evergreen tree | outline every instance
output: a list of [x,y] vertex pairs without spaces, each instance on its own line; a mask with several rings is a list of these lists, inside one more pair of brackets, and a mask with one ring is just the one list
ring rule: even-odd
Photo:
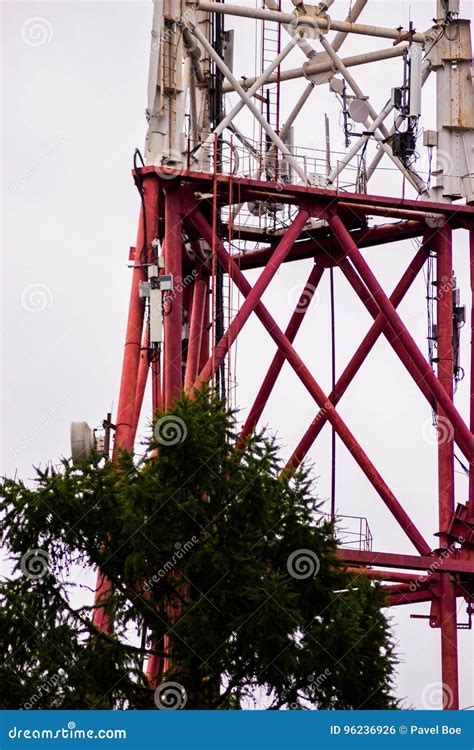
[[[34,487],[10,478],[2,482],[0,533],[14,572],[0,584],[0,707],[5,708],[187,708],[236,709],[255,701],[271,708],[372,709],[397,708],[390,689],[395,660],[380,584],[346,572],[337,557],[334,530],[330,523],[322,523],[310,473],[302,468],[290,478],[281,478],[282,463],[274,440],[263,434],[250,438],[244,450],[238,449],[234,417],[207,390],[182,400],[168,413],[158,415],[148,457],[141,460],[124,452],[115,464],[98,456],[78,466],[67,460],[37,470]],[[92,625],[93,593],[79,588],[79,571],[98,566],[112,586],[104,607],[114,622],[113,633],[104,633]],[[151,652],[167,660],[156,691],[146,680],[143,669]]]

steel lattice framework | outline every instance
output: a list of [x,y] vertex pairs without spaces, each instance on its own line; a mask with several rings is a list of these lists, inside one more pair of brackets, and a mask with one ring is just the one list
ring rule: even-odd
[[[242,438],[254,431],[285,362],[289,364],[314,401],[316,415],[288,460],[285,471],[290,473],[302,460],[328,422],[412,544],[412,555],[341,547],[340,556],[350,568],[386,580],[391,605],[430,602],[430,626],[441,630],[442,678],[450,696],[445,708],[459,709],[456,599],[464,597],[471,613],[474,593],[474,409],[473,312],[471,318],[471,414],[460,415],[453,398],[455,357],[452,232],[458,230],[469,232],[471,292],[474,296],[474,103],[472,94],[470,24],[459,17],[459,2],[438,1],[435,24],[427,30],[384,28],[357,22],[368,2],[357,0],[343,22],[329,16],[330,1],[314,7],[301,0],[285,3],[268,0],[259,9],[209,1],[155,0],[148,98],[148,129],[145,163],[133,171],[142,202],[134,265],[114,447],[133,450],[147,379],[151,370],[153,409],[167,409],[180,394],[213,380],[226,364],[231,347],[255,314],[277,347],[262,383],[255,383],[255,399],[242,429]],[[424,538],[410,516],[410,510],[393,493],[336,408],[379,338],[384,337],[438,417],[438,520],[433,525],[437,540],[435,548]],[[322,276],[335,267],[343,274],[374,322],[328,395],[293,345]],[[326,143],[319,151],[298,149],[291,140],[291,128],[316,88],[325,85],[343,98],[344,116],[359,122],[362,132],[335,161]],[[435,259],[437,368],[433,369],[396,310],[430,257]],[[236,78],[231,69],[232,36],[222,26],[228,15],[282,28],[273,58],[256,78]],[[280,328],[261,299],[277,273],[303,257],[315,260],[285,331]],[[437,131],[429,131],[426,146],[436,149],[439,157],[434,187],[417,173],[411,151],[420,115],[421,86],[433,71],[437,82]],[[407,69],[407,79],[378,114],[349,71],[356,67],[399,56]],[[363,254],[363,248],[420,237],[419,247],[391,295],[385,292]],[[385,154],[414,193],[413,199],[370,194],[367,184]],[[307,86],[280,127],[280,114],[260,104],[282,98],[267,88],[301,77],[307,78]],[[344,58],[338,53],[348,34],[393,41],[390,48]],[[456,503],[454,488],[454,452],[456,445],[470,466],[469,497]],[[235,122],[241,109],[251,113],[266,136],[262,142],[253,143]],[[222,289],[233,284],[243,297],[239,308],[222,324]],[[299,47],[307,61],[298,68],[284,67],[285,58]],[[152,684],[162,668],[151,658],[147,669]],[[263,269],[253,286],[246,280],[246,270]],[[369,167],[361,156],[368,144],[375,150]],[[224,94],[236,95],[235,103],[224,112]],[[392,112],[396,116],[392,131],[383,123]],[[99,608],[95,620],[103,627],[109,626]],[[108,584],[99,577],[97,601]]]

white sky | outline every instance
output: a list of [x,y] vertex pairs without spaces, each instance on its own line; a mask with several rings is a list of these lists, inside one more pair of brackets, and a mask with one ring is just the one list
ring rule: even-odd
[[[131,274],[127,267],[129,246],[134,244],[140,202],[130,174],[134,147],[143,148],[152,2],[2,2],[4,63],[2,69],[3,114],[2,129],[3,260],[2,269],[2,473],[32,477],[31,466],[69,454],[69,423],[83,419],[96,427],[117,402]],[[385,342],[380,340],[339,406],[340,413],[428,541],[434,545],[437,519],[436,448],[423,440],[423,429],[431,410]],[[424,689],[440,680],[439,633],[422,620],[410,620],[410,613],[429,614],[428,604],[391,610],[401,659],[396,693],[420,709]],[[376,550],[413,552],[410,544],[344,447],[338,442],[337,504],[341,514],[368,516]],[[285,367],[262,420],[280,435],[285,457],[292,451],[317,410],[292,371]],[[275,347],[258,322],[251,319],[238,343],[238,406],[250,407]],[[323,277],[317,306],[307,317],[295,345],[325,390],[329,390],[328,278]],[[372,322],[341,274],[336,274],[338,370],[340,374]],[[325,85],[316,89],[297,124],[295,144],[323,149],[323,114],[330,113],[332,148],[342,150],[339,107]],[[385,2],[370,0],[360,22],[392,26],[407,25],[411,16],[417,29],[427,29],[435,13],[435,2]],[[386,103],[392,86],[401,85],[402,59],[351,70],[377,111]],[[386,290],[391,292],[415,252],[410,241],[363,251]],[[310,261],[284,265],[264,299],[282,327],[290,316],[288,290],[307,279]],[[422,351],[426,351],[425,285],[421,274],[399,309]],[[255,75],[253,22],[229,19],[225,26],[236,29],[234,73]],[[471,632],[459,631],[462,707],[474,704]],[[330,487],[330,430],[326,427],[310,455],[316,466],[320,497],[326,500]],[[466,233],[455,232],[455,267],[463,304],[470,302]],[[469,396],[468,328],[462,332],[462,364],[467,374],[456,395],[456,406],[467,419]],[[371,183],[370,192],[399,195],[400,181],[384,158],[384,171]],[[342,47],[343,56],[391,46],[391,41],[353,36]],[[435,127],[435,81],[430,79],[423,92],[423,127]],[[283,85],[283,121],[305,84],[300,81]],[[330,11],[334,18],[345,18],[349,2],[337,0]],[[467,500],[467,480],[457,473],[457,502]],[[45,43],[30,35],[34,19],[39,18]],[[285,64],[295,68],[303,58],[296,48]],[[244,115],[239,124],[252,137],[252,121]],[[473,6],[464,1],[461,16],[466,18]],[[460,621],[466,620],[465,607],[459,599]],[[247,274],[251,282],[259,272]]]

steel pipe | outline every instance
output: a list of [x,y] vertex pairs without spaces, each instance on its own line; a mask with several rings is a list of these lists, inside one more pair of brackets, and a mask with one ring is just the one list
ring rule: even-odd
[[426,37],[424,33],[414,32],[410,34],[409,30],[388,28],[384,27],[340,21],[324,16],[308,16],[295,13],[287,13],[257,8],[246,7],[225,3],[212,2],[208,0],[199,0],[198,7],[202,11],[270,21],[274,21],[284,24],[295,24],[299,21],[310,23],[324,32],[331,30],[389,39],[399,42],[404,41],[411,36],[412,41],[424,44]]
[[474,452],[474,438],[449,397],[423,356],[415,342],[361,254],[340,218],[332,212],[327,212],[327,218],[328,222],[336,238],[344,251],[351,259],[362,280],[374,298],[381,311],[399,338],[420,374],[425,380],[434,396],[453,426],[457,442],[468,460],[472,460]]
[[[260,389],[251,408],[240,434],[240,441],[244,441],[253,431],[261,416],[285,361],[285,356],[279,348],[273,359]],[[303,289],[285,332],[286,337],[291,344],[293,342],[308,310],[324,270],[322,267],[314,265]]]
[[[344,394],[384,330],[385,322],[383,314],[375,314],[375,321],[343,372],[328,399],[336,406]],[[321,410],[316,416],[287,463],[284,470],[285,473],[291,473],[302,461],[325,425],[327,419],[325,411]],[[400,304],[426,260],[429,251],[422,247],[415,256],[395,288],[390,300],[395,308]]]
[[192,32],[196,37],[221,71],[232,84],[235,90],[252,113],[272,141],[285,156],[288,162],[299,176],[305,185],[308,181],[305,173],[300,167],[285,144],[254,105],[250,97],[242,88],[227,66],[213,48],[201,31],[196,27],[192,27]]
[[[334,65],[331,60],[321,61],[313,61],[309,60],[298,68],[293,68],[281,71],[278,76],[276,74],[269,77],[267,83],[273,83],[278,80],[283,81],[288,81],[304,77],[310,80],[312,76],[319,75],[325,73],[334,72]],[[403,45],[392,48],[379,50],[357,55],[348,56],[340,59],[346,68],[352,67],[402,56],[409,45]],[[254,77],[239,80],[243,88],[246,90],[252,86],[257,79]],[[234,90],[231,85],[227,84],[223,86],[224,93],[229,93]]]

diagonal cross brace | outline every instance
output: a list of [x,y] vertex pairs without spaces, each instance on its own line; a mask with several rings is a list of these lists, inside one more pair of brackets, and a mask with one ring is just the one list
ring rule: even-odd
[[[326,396],[302,360],[265,307],[245,277],[220,240],[213,236],[212,228],[196,206],[190,213],[189,218],[204,239],[210,244],[214,243],[220,263],[229,269],[230,276],[243,296],[248,299],[252,296],[252,308],[255,312],[270,335],[281,350],[299,378],[320,407],[326,410],[328,419],[347,448],[408,537],[420,554],[430,554],[430,547],[392,492]],[[207,364],[201,374],[200,381],[195,384],[196,389],[200,386],[205,373],[209,379],[213,369],[221,363],[226,354],[229,342],[236,331],[235,319],[217,347],[214,356]]]
[[[335,407],[344,394],[370,352],[381,335],[386,324],[383,316],[380,312],[375,316],[375,321],[341,375],[329,397]],[[285,467],[285,473],[293,471],[304,458],[326,423],[327,418],[324,410],[320,410],[313,420],[307,431],[300,441]],[[427,248],[422,246],[413,259],[394,290],[390,299],[395,308],[400,304],[415,278],[425,263],[427,256]]]
[[472,460],[474,453],[474,438],[472,434],[426,360],[406,327],[361,254],[349,232],[337,214],[329,211],[326,218],[335,237],[346,254],[351,260],[364,283],[380,309],[386,320],[397,336],[419,372],[419,376],[424,379],[437,402],[452,425],[456,441],[468,460]]

